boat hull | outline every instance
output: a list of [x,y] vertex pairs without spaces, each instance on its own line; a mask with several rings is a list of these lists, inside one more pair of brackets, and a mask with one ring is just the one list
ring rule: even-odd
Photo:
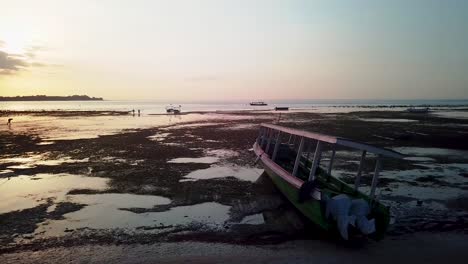
[[331,226],[324,216],[320,201],[321,195],[319,191],[315,190],[312,195],[312,198],[304,202],[299,202],[299,190],[304,182],[301,180],[291,176],[285,171],[274,163],[267,154],[263,152],[259,146],[256,143],[253,148],[257,155],[261,155],[259,160],[263,166],[266,173],[278,189],[304,216],[317,225],[325,230],[330,231]]
[[305,202],[299,203],[299,189],[289,183],[267,166],[264,165],[265,171],[277,188],[304,216],[317,225],[323,229],[329,231],[330,227],[329,223],[325,219],[321,206],[320,201],[312,199]]
[[[256,142],[253,147],[255,154],[259,157],[259,161],[263,166],[266,173],[281,193],[307,218],[319,227],[326,231],[337,232],[336,222],[326,218],[324,208],[322,208],[321,195],[322,190],[315,188],[311,194],[311,198],[303,202],[299,202],[299,191],[304,181],[292,175],[270,159],[270,158]],[[338,179],[330,176],[321,174],[317,176],[317,180],[327,185],[326,192],[334,188],[336,193],[336,186],[340,186],[339,189],[341,193],[345,193],[355,198],[360,198],[365,200],[371,204],[373,204],[372,215],[375,219],[376,223],[376,231],[371,237],[376,240],[382,239],[389,225],[390,217],[388,208],[377,202],[372,200],[367,196],[360,192],[356,192],[354,189]]]

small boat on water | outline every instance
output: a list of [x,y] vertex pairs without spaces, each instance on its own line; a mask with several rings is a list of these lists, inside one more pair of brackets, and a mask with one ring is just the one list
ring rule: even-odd
[[[257,159],[263,166],[265,171],[279,190],[301,213],[318,226],[324,230],[340,234],[342,238],[349,239],[348,232],[353,236],[367,236],[377,240],[382,239],[390,223],[390,215],[389,208],[378,201],[376,190],[383,158],[393,158],[402,159],[404,155],[394,151],[365,144],[338,137],[303,131],[270,124],[262,124],[256,141],[253,146]],[[360,160],[353,187],[349,185],[332,175],[333,164],[337,150],[347,150],[357,150],[360,154]],[[359,191],[361,185],[361,176],[366,162],[366,156],[370,153],[375,159],[375,167],[369,194]],[[329,158],[327,163],[322,162],[322,156]]]
[[407,112],[414,113],[428,113],[430,110],[430,108],[428,107],[419,108],[415,107],[411,107],[407,109]]
[[268,104],[262,101],[258,101],[256,102],[251,102],[250,105],[253,106],[267,106]]
[[289,109],[289,107],[275,107],[275,111],[288,111]]
[[181,112],[181,105],[178,106],[170,105],[166,107],[166,111],[167,113],[176,114],[180,114]]

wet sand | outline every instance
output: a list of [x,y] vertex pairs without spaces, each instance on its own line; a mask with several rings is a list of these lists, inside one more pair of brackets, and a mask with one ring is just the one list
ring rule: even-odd
[[466,236],[455,234],[424,234],[408,235],[369,245],[364,248],[353,248],[338,246],[333,243],[314,240],[299,240],[287,242],[279,245],[265,245],[247,246],[228,244],[193,242],[120,245],[81,246],[68,248],[59,247],[38,251],[28,251],[2,255],[4,263],[65,263],[219,263],[371,263],[442,263],[448,260],[452,263],[465,263],[468,256],[466,249]]
[[[468,120],[435,115],[377,111],[325,114],[300,112],[281,113],[281,125],[341,136],[399,150],[409,155],[409,159],[402,161],[385,161],[379,195],[384,202],[392,206],[396,221],[385,240],[379,243],[359,242],[359,248],[350,250],[348,245],[315,229],[279,194],[260,168],[252,164],[255,158],[251,150],[260,123],[277,121],[280,115],[267,111],[249,112],[200,113],[186,115],[180,118],[160,116],[131,119],[126,114],[103,112],[91,114],[77,112],[62,114],[54,122],[65,120],[71,124],[76,120],[77,126],[54,127],[47,120],[58,116],[46,112],[26,113],[34,116],[38,129],[31,131],[27,122],[0,131],[1,156],[0,169],[0,253],[8,261],[26,261],[32,249],[36,257],[56,255],[65,260],[76,250],[82,261],[103,262],[102,257],[89,252],[100,249],[120,253],[104,255],[111,260],[137,261],[136,257],[147,251],[143,262],[164,261],[169,263],[193,259],[201,263],[215,261],[211,247],[221,250],[215,256],[227,260],[231,258],[233,250],[243,249],[231,261],[251,258],[259,247],[265,251],[264,257],[252,257],[264,262],[303,262],[315,256],[320,262],[333,256],[333,261],[344,261],[350,257],[369,262],[383,255],[403,258],[408,247],[414,247],[414,263],[437,247],[440,258],[429,258],[436,263],[443,258],[465,254],[457,250],[468,238],[467,192],[468,188]],[[335,175],[346,181],[353,182],[352,173],[356,169],[359,153],[338,152]],[[81,121],[87,118],[91,124],[102,122],[101,126],[82,133]],[[67,134],[67,139],[49,138],[54,132]],[[364,173],[363,182],[370,181],[371,168]],[[108,125],[116,121],[120,126]],[[310,248],[322,249],[313,252]]]

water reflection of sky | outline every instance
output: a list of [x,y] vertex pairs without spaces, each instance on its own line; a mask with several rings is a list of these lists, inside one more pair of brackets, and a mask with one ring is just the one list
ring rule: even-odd
[[166,115],[143,115],[139,117],[130,115],[118,116],[75,116],[71,117],[49,116],[38,116],[24,115],[14,116],[13,124],[10,127],[6,126],[0,126],[0,130],[9,131],[15,133],[26,133],[35,134],[45,141],[59,140],[64,140],[90,138],[95,138],[102,135],[109,135],[118,133],[124,130],[132,130],[177,124],[187,122],[191,122],[203,120],[216,120],[221,122],[230,120],[249,119],[253,117],[249,116],[235,116],[219,114],[189,114],[180,116]]

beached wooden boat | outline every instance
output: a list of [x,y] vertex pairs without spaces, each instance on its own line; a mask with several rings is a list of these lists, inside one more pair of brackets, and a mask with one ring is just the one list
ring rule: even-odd
[[407,109],[408,112],[413,113],[428,113],[430,110],[430,108],[428,107],[419,108],[415,107],[411,107]]
[[[268,124],[261,124],[259,135],[253,147],[254,151],[257,156],[257,161],[261,162],[266,172],[280,191],[300,212],[318,226],[325,230],[334,232],[338,231],[337,226],[337,220],[326,216],[325,212],[327,204],[326,200],[344,194],[352,199],[359,200],[368,204],[369,212],[365,217],[375,219],[375,230],[368,236],[377,240],[382,238],[389,225],[390,219],[389,208],[380,203],[376,197],[376,189],[382,160],[387,157],[400,159],[404,157],[403,154],[390,150],[352,141],[347,139],[309,132]],[[349,185],[337,178],[332,176],[332,169],[336,152],[351,149],[360,153],[360,161],[356,174],[354,186]],[[369,194],[365,194],[359,190],[361,183],[361,176],[366,159],[366,155],[375,157],[376,162]],[[350,227],[350,234],[358,233],[356,228]],[[327,157],[328,162],[321,163],[323,157]]]

